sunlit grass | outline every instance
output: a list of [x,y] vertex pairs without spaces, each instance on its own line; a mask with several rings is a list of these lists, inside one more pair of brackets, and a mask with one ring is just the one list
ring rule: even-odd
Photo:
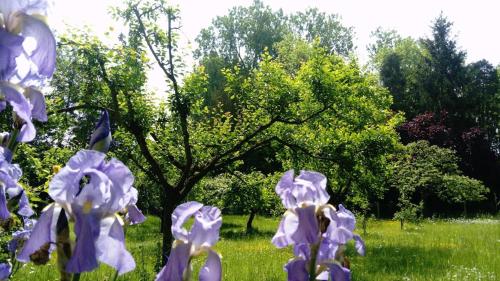
[[[372,221],[368,223],[367,233],[364,237],[367,245],[367,257],[358,257],[350,246],[349,250],[354,280],[500,280],[500,221],[491,219],[481,220],[427,221],[419,225],[409,225],[406,230],[401,231],[398,222],[390,221]],[[257,230],[249,235],[245,233],[246,216],[224,216],[224,222],[221,232],[221,239],[216,248],[223,257],[223,280],[237,281],[286,280],[283,266],[292,255],[291,249],[277,249],[269,242],[280,220],[258,217],[254,222]],[[117,280],[154,280],[160,247],[159,220],[151,216],[145,224],[131,227],[127,231],[127,244],[137,262],[136,270],[121,277]],[[52,266],[35,266],[30,264],[23,267],[12,280],[58,280],[58,274]],[[113,270],[103,264],[97,272],[83,274],[81,280],[110,280],[113,275]],[[203,262],[203,258],[195,259],[195,267],[199,267]]]

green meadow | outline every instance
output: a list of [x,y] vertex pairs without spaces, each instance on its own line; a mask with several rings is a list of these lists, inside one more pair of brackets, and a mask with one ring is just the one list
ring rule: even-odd
[[[418,225],[410,225],[404,230],[400,230],[399,222],[386,220],[377,220],[369,221],[366,235],[359,230],[367,243],[367,253],[365,257],[358,257],[351,244],[348,250],[354,280],[468,280],[500,280],[500,219],[476,219],[474,220],[443,220],[425,221]],[[221,238],[216,247],[217,251],[223,256],[223,280],[234,281],[270,281],[287,280],[282,266],[292,257],[291,249],[276,249],[270,242],[280,219],[257,217],[254,223],[256,230],[250,234],[245,233],[246,217],[225,215],[221,232]],[[127,244],[137,263],[136,270],[117,278],[117,280],[154,280],[160,249],[159,218],[149,217],[146,223],[127,228]],[[37,266],[29,264],[21,268],[12,280],[58,280],[58,274],[52,266]],[[81,275],[81,280],[113,280],[114,270],[102,264],[98,271]],[[195,269],[200,267],[203,262],[203,256],[195,260]],[[53,256],[52,263],[56,262]]]

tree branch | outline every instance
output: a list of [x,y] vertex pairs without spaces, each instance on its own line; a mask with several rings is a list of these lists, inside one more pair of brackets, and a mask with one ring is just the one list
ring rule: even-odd
[[168,68],[161,60],[156,51],[146,32],[145,26],[137,7],[134,7],[133,10],[138,21],[141,33],[146,42],[147,46],[162,70],[170,81],[171,81],[173,86],[175,103],[174,105],[179,115],[180,123],[183,139],[183,145],[186,162],[182,170],[182,174],[179,180],[179,182],[182,186],[192,171],[193,159],[190,142],[190,135],[188,129],[188,125],[187,121],[188,117],[188,108],[186,103],[182,101],[179,90],[178,84],[175,76],[174,61],[172,52],[173,48],[172,41],[172,26],[173,16],[171,12],[167,12],[168,20],[168,35],[168,43],[167,47],[168,51]]
[[[173,188],[166,179],[159,164],[150,152],[149,148],[140,128],[134,123],[129,122],[125,122],[121,117],[119,112],[118,95],[118,90],[115,84],[110,80],[105,67],[105,62],[100,56],[96,56],[98,57],[102,77],[106,84],[110,90],[111,95],[114,109],[114,114],[112,114],[115,122],[120,122],[134,136],[136,140],[143,155],[148,163],[151,167],[159,182],[164,188]],[[134,110],[129,97],[127,96],[126,98],[128,110],[128,113],[133,115]]]
[[86,105],[76,105],[78,106],[74,106],[56,110],[51,111],[47,113],[48,116],[61,113],[67,113],[75,111],[82,109],[87,109],[102,110],[106,110],[110,112],[112,112],[114,111],[108,108],[98,106]]

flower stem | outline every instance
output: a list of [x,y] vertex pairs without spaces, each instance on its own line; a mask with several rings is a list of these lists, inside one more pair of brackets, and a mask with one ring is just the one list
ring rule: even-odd
[[109,280],[116,281],[118,277],[118,271],[116,270],[114,274],[112,279]]
[[321,242],[321,240],[316,244],[311,245],[311,257],[309,267],[309,281],[315,281],[316,279],[316,263],[317,255]]
[[192,257],[190,256],[188,260],[188,264],[183,273],[182,281],[191,281],[192,279],[192,267],[191,260],[192,262]]
[[15,128],[11,134],[10,133],[9,140],[7,146],[8,149],[14,154],[17,144],[17,138],[20,132],[20,130],[16,128]]
[[74,276],[73,277],[72,281],[79,281],[80,279],[80,277],[81,273],[76,273],[72,275]]

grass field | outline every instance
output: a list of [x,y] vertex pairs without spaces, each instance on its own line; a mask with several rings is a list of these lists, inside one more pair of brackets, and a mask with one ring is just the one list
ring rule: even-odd
[[[401,231],[397,221],[369,221],[367,229],[367,233],[364,237],[367,245],[367,257],[357,257],[351,245],[349,249],[354,280],[458,280],[462,281],[491,280],[500,280],[500,220],[479,219],[477,220],[428,221],[418,225],[408,225],[407,230]],[[291,249],[277,249],[269,242],[278,224],[278,219],[257,217],[255,223],[257,231],[249,236],[244,233],[246,218],[239,216],[224,216],[224,223],[221,230],[221,240],[217,245],[217,250],[223,255],[223,280],[234,281],[278,281],[286,280],[286,276],[282,269],[287,260],[292,257]],[[118,278],[118,280],[154,280],[160,247],[159,220],[151,216],[145,224],[131,227],[127,231],[127,244],[137,262],[136,270]],[[14,276],[13,280],[58,280],[58,274],[52,266],[35,266],[29,263]],[[97,272],[82,274],[81,280],[103,281],[110,280],[114,273],[109,267],[102,265]],[[194,267],[200,266],[204,260],[197,259]]]

